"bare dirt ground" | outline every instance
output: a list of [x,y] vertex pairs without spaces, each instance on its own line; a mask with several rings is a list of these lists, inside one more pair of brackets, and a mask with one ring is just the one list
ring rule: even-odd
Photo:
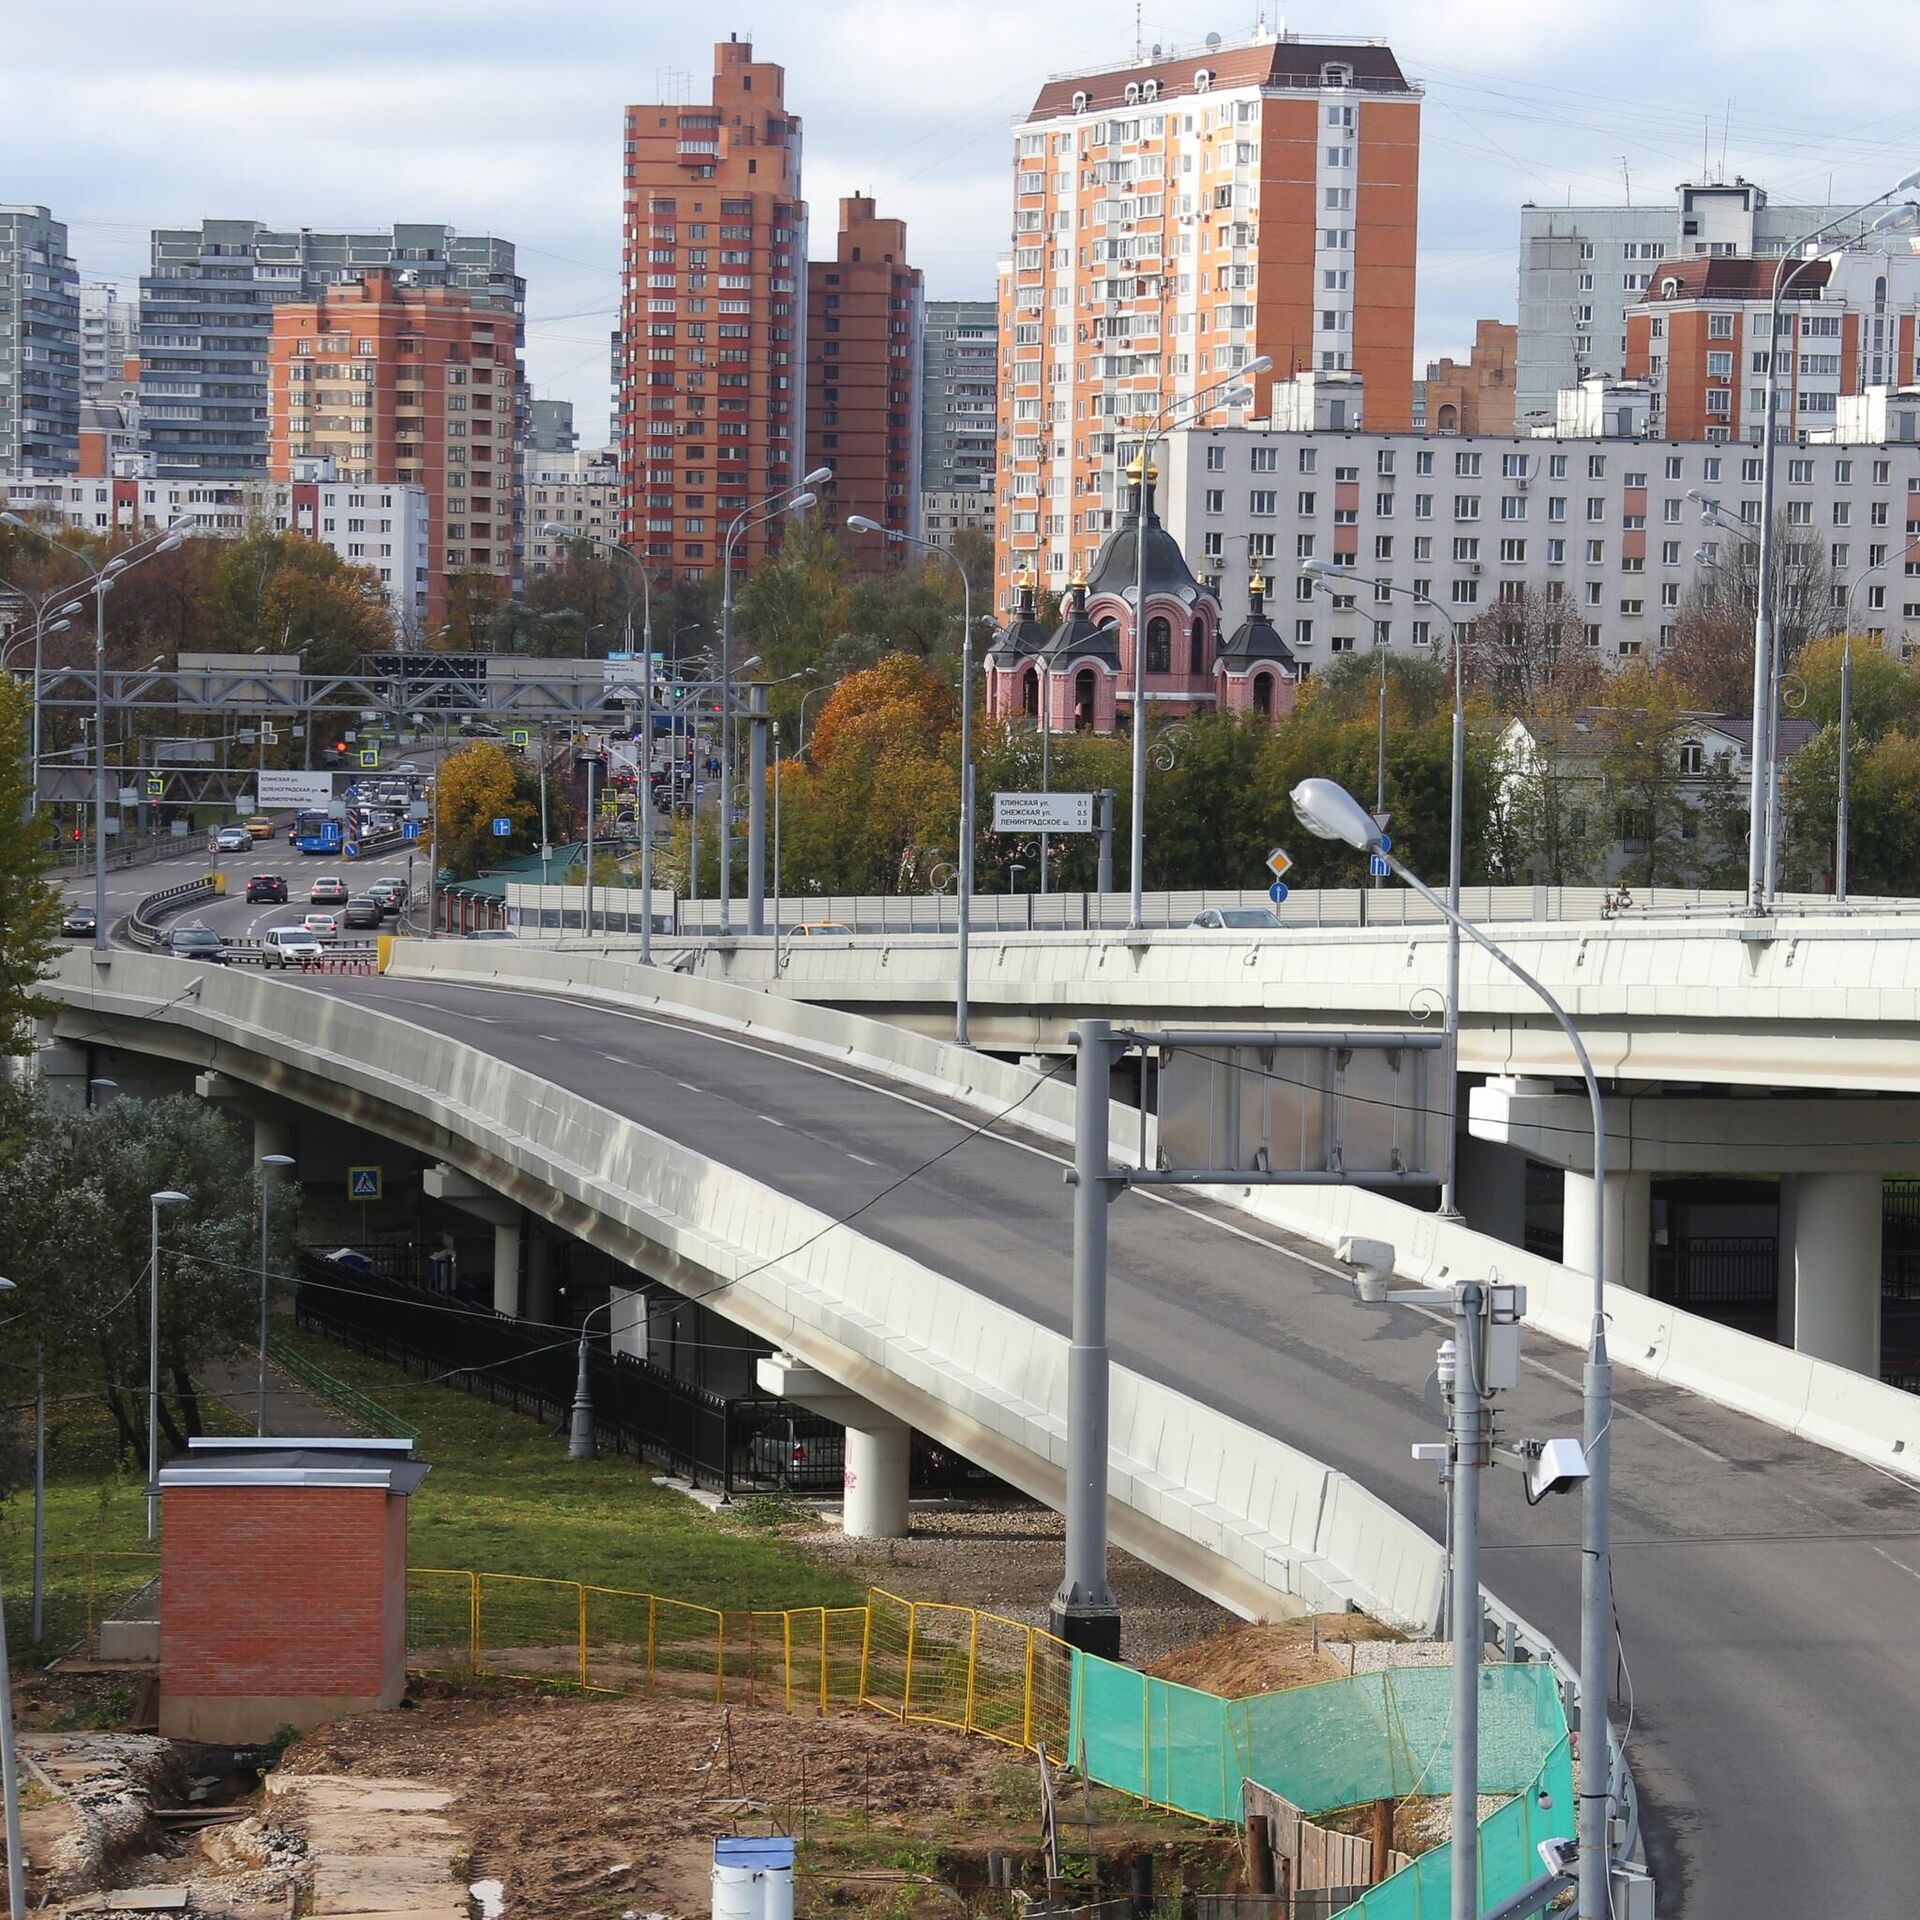
[[[983,1885],[988,1847],[1012,1849],[1028,1886],[1040,1883],[1040,1787],[1034,1759],[979,1738],[897,1723],[870,1712],[821,1718],[671,1699],[591,1699],[502,1685],[420,1688],[414,1710],[341,1722],[291,1749],[282,1764],[296,1774],[365,1774],[433,1782],[453,1789],[450,1817],[473,1838],[465,1878],[501,1880],[508,1920],[575,1920],[584,1914],[702,1916],[710,1910],[712,1842],[715,1834],[788,1832],[800,1843],[796,1907],[811,1912],[952,1913],[956,1898]],[[1188,1885],[1219,1886],[1237,1871],[1237,1841],[1098,1791],[1090,1801],[1095,1845],[1112,1873],[1127,1855],[1151,1849]],[[1062,1789],[1063,1840],[1084,1874],[1086,1805],[1080,1788]]]
[[1241,1623],[1140,1664],[1151,1675],[1225,1697],[1236,1698],[1342,1678],[1353,1672],[1352,1650],[1365,1642],[1398,1641],[1403,1636],[1361,1614],[1342,1613],[1280,1623]]

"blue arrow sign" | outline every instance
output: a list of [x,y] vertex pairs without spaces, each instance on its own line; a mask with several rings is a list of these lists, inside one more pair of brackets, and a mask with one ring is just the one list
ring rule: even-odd
[[502,817],[497,817],[492,820],[491,827],[494,837],[509,837],[512,830],[510,819]]
[[403,840],[409,842],[418,841],[421,837],[421,823],[417,821],[408,821],[403,824],[402,830]]
[[1378,853],[1369,857],[1369,870],[1372,877],[1383,878],[1388,876],[1391,870],[1388,861]]
[[1275,906],[1283,903],[1289,896],[1289,889],[1283,881],[1276,880],[1270,886],[1268,890],[1269,897]]

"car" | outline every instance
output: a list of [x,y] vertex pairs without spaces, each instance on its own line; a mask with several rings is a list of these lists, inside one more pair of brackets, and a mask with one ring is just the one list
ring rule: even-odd
[[797,923],[787,930],[787,938],[838,936],[850,936],[853,930],[843,923],[825,921],[814,923]]
[[288,882],[284,876],[276,874],[255,874],[248,879],[244,897],[248,903],[262,902],[274,904],[285,904],[289,898]]
[[227,965],[228,957],[223,943],[215,932],[203,926],[187,926],[170,929],[165,936],[164,949],[172,957]]
[[337,940],[340,928],[340,915],[330,912],[308,912],[301,921],[300,928],[317,942],[330,943]]
[[517,939],[517,934],[514,930],[505,928],[488,928],[471,931],[461,936],[463,939],[481,941],[504,941]]
[[469,719],[461,722],[458,731],[462,737],[475,738],[501,738],[500,729],[491,723],[481,719]]
[[392,770],[397,774],[409,776],[415,776],[420,772],[417,764],[411,761],[402,761]]
[[64,915],[61,925],[62,937],[91,939],[97,931],[97,917],[92,908],[77,907],[71,909]]
[[374,881],[367,887],[367,896],[379,904],[383,917],[397,916],[406,903],[409,893],[405,881],[397,878],[387,878]]
[[358,896],[349,899],[344,907],[343,924],[347,929],[366,928],[378,929],[383,917],[379,902],[370,896]]
[[[268,930],[261,943],[262,965],[286,968],[319,960],[324,957],[324,949],[320,941],[305,926],[284,926]],[[308,916],[323,918],[330,916]]]
[[1229,907],[1205,909],[1188,923],[1190,929],[1229,930],[1270,930],[1284,925],[1278,915],[1268,908]]
[[309,897],[311,904],[344,906],[350,897],[349,889],[343,879],[337,876],[323,875],[315,878],[310,887]]
[[271,839],[274,830],[271,820],[261,815],[254,815],[245,820],[241,823],[252,839],[257,841]]
[[219,829],[214,838],[214,848],[220,852],[245,851],[253,847],[253,838],[244,826],[230,826]]

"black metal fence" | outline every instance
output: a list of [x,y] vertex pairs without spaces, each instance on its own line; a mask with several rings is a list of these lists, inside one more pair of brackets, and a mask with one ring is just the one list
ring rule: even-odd
[[[411,1282],[408,1259],[391,1260],[387,1274],[308,1252],[301,1259],[295,1306],[299,1323],[401,1366],[563,1428],[569,1419],[577,1381],[577,1340]],[[789,1487],[797,1491],[838,1491],[843,1482],[843,1429],[790,1402],[754,1396],[731,1398],[678,1379],[647,1361],[590,1347],[589,1368],[597,1438],[616,1452],[641,1455],[692,1481],[734,1492]]]
[[1655,1297],[1692,1309],[1753,1306],[1774,1302],[1778,1282],[1778,1244],[1775,1235],[1705,1235],[1680,1238],[1667,1247],[1656,1248],[1652,1278]]

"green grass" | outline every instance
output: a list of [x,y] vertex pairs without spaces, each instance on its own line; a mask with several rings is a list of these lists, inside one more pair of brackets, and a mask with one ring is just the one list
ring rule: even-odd
[[654,1467],[608,1454],[590,1463],[569,1462],[564,1442],[540,1422],[453,1389],[410,1379],[400,1369],[309,1332],[288,1329],[288,1343],[339,1378],[419,1425],[423,1434],[414,1452],[433,1469],[410,1505],[410,1564],[421,1567],[463,1568],[576,1580],[731,1608],[858,1604],[865,1588],[815,1564],[770,1532],[709,1511],[653,1483]]

